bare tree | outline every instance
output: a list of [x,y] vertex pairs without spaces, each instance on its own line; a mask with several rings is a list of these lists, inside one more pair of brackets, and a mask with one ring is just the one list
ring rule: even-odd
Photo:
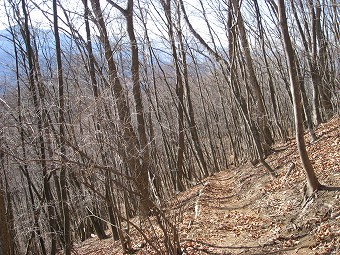
[[54,33],[56,44],[57,75],[58,79],[58,92],[59,100],[58,111],[59,133],[59,144],[61,157],[60,178],[61,200],[61,207],[63,216],[64,246],[64,255],[71,255],[71,248],[70,215],[70,211],[68,203],[68,188],[66,166],[66,157],[67,153],[66,148],[66,137],[65,126],[66,122],[65,117],[64,84],[63,71],[61,55],[61,49],[59,32],[58,21],[57,4],[56,0],[53,0],[53,15]]
[[301,96],[301,92],[299,86],[298,76],[296,62],[296,58],[295,53],[293,48],[288,30],[286,13],[284,0],[278,0],[278,8],[280,27],[284,43],[287,61],[288,62],[289,72],[291,87],[291,92],[293,97],[294,113],[295,125],[296,139],[297,145],[299,152],[301,161],[306,174],[307,180],[307,194],[310,195],[315,191],[319,189],[321,185],[320,184],[316,176],[314,171],[306,149],[305,141],[304,136],[304,131],[302,117],[303,113],[302,111]]
[[[265,139],[267,146],[271,146],[274,141],[271,134],[266,109],[264,102],[263,97],[261,90],[254,68],[253,61],[251,55],[250,48],[246,32],[242,15],[240,10],[239,1],[237,0],[231,0],[232,4],[236,17],[239,34],[240,39],[243,51],[245,56],[245,60],[247,65],[248,75],[249,80],[254,90],[256,98],[256,106],[258,107],[261,129],[263,133],[263,138]],[[265,153],[268,153],[268,148],[265,148]]]
[[[7,209],[5,198],[5,191],[3,183],[3,176],[4,172],[1,172],[0,175],[0,229],[1,227],[0,236],[0,253],[5,255],[9,255],[13,254],[11,253],[10,232],[8,224]],[[0,165],[3,170],[4,170],[4,156],[5,156],[3,151],[0,151]],[[0,130],[0,142],[2,142],[2,133]]]
[[149,162],[150,153],[149,150],[149,143],[147,138],[144,114],[144,109],[142,99],[140,78],[139,77],[139,57],[137,41],[135,34],[134,24],[133,20],[134,16],[134,0],[129,0],[127,3],[127,7],[128,8],[124,9],[112,1],[110,0],[106,0],[116,8],[125,16],[126,22],[127,30],[130,42],[131,56],[131,68],[133,88],[133,94],[135,102],[135,107],[137,118],[137,130],[139,138],[139,141],[136,141],[139,147],[138,149],[141,156],[142,161],[140,166],[136,170],[136,177],[140,181],[136,181],[136,185],[141,192],[142,197],[141,204],[143,208],[144,206],[143,212],[144,214],[152,208],[152,204],[150,199],[148,182],[149,170],[150,165]]
[[[79,11],[66,1],[39,2],[32,0],[19,0],[20,5],[10,0],[6,0],[5,5],[10,26],[8,39],[14,47],[13,55],[16,84],[7,86],[10,107],[1,108],[0,123],[4,122],[1,144],[1,169],[4,173],[0,215],[3,219],[6,215],[12,253],[56,254],[58,249],[64,249],[65,254],[70,254],[73,240],[84,240],[94,233],[101,239],[106,237],[106,222],[110,224],[114,239],[120,241],[124,252],[133,252],[132,229],[138,231],[157,254],[181,254],[176,218],[160,210],[177,191],[182,191],[216,171],[251,160],[255,163],[261,162],[273,176],[277,175],[264,160],[275,139],[286,139],[295,132],[302,161],[307,174],[308,194],[325,187],[319,184],[307,155],[303,132],[306,127],[313,136],[313,112],[317,123],[327,120],[334,112],[334,95],[338,74],[338,47],[339,30],[336,24],[338,14],[334,1],[309,0],[305,3],[300,0],[267,0],[263,2],[252,0],[196,1],[197,5],[181,0],[164,0],[154,1],[82,0],[84,8]],[[31,7],[41,13],[52,29],[41,29],[35,26]],[[161,230],[153,233],[162,238],[163,242],[153,242],[145,232],[149,227]],[[281,41],[277,21],[279,11],[281,20]],[[135,216],[142,216],[141,226],[135,223]],[[293,17],[284,17],[285,7]],[[292,32],[287,32],[288,24],[294,24]],[[28,221],[19,222],[23,214]],[[194,19],[191,12],[198,12]],[[86,35],[81,34],[84,26]]]
[[[153,206],[149,196],[148,179],[148,174],[143,166],[143,158],[141,163],[139,159],[140,151],[139,152],[140,144],[131,124],[131,120],[130,111],[126,100],[125,93],[119,78],[117,68],[113,58],[113,53],[110,45],[105,23],[102,15],[102,11],[98,0],[91,0],[92,7],[96,18],[96,24],[100,32],[100,38],[105,50],[105,57],[108,64],[109,74],[109,80],[112,85],[116,99],[117,111],[118,111],[120,126],[127,148],[128,156],[127,160],[130,171],[132,171],[135,177],[134,180],[136,186],[140,193],[141,198],[140,207],[141,205],[142,214],[147,215]],[[139,116],[140,120],[143,117]]]

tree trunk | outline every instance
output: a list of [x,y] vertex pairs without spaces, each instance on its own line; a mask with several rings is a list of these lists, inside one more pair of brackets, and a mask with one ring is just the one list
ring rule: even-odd
[[[7,255],[11,255],[11,250],[10,233],[7,216],[6,209],[5,194],[5,190],[3,185],[2,174],[4,174],[0,172],[0,253],[2,250],[2,254]],[[4,159],[4,155],[2,151],[0,151],[0,165],[3,170],[4,163],[3,161]]]
[[167,20],[167,24],[169,39],[170,40],[173,62],[175,66],[176,78],[176,93],[178,100],[178,107],[177,105],[178,113],[178,141],[177,148],[176,169],[176,173],[175,180],[176,187],[175,187],[177,191],[184,191],[185,189],[183,181],[184,171],[184,155],[185,145],[184,114],[184,90],[183,81],[180,69],[177,51],[175,43],[171,10],[171,1],[167,0],[162,3],[163,7]]
[[61,50],[59,32],[58,21],[57,4],[56,0],[53,0],[53,13],[54,33],[56,45],[56,53],[58,76],[58,97],[59,108],[58,112],[59,132],[59,144],[61,157],[60,176],[61,202],[61,209],[63,217],[64,255],[71,255],[71,249],[70,216],[70,210],[68,202],[68,195],[67,197],[68,189],[68,185],[66,173],[66,158],[65,160],[66,152],[66,138],[65,125],[66,123],[64,115],[65,115],[64,96],[64,87],[63,72],[61,54]]
[[139,150],[141,155],[141,159],[142,163],[136,175],[139,180],[136,182],[143,184],[139,186],[139,190],[142,196],[141,195],[142,214],[147,215],[152,207],[152,203],[150,199],[149,188],[149,178],[150,156],[148,139],[147,138],[143,103],[142,99],[141,86],[139,74],[139,54],[135,32],[133,18],[133,10],[134,0],[128,0],[127,8],[125,12],[126,23],[127,25],[127,30],[130,42],[131,56],[131,69],[133,85],[133,94],[135,102],[135,108],[137,116],[137,130],[139,138]]
[[272,107],[273,107],[274,118],[277,128],[278,126],[279,133],[282,139],[282,136],[283,132],[282,127],[279,121],[277,102],[274,87],[274,82],[272,74],[272,72],[269,66],[267,54],[265,46],[265,33],[264,28],[262,24],[262,17],[260,11],[259,5],[258,4],[258,0],[253,0],[254,2],[256,13],[258,27],[260,40],[261,44],[261,48],[268,78],[268,84],[271,102]]
[[[263,137],[269,147],[274,143],[271,132],[270,133],[270,128],[261,89],[256,76],[251,55],[250,48],[247,37],[243,19],[241,14],[238,0],[232,0],[233,9],[237,19],[238,30],[240,34],[240,38],[242,47],[244,53],[248,71],[248,77],[251,84],[254,90],[255,94],[256,102],[256,106],[260,114],[260,119],[259,121],[261,126],[261,130],[263,133]],[[265,149],[264,153],[268,153],[267,147]]]
[[[88,0],[83,0],[84,8],[84,17],[86,33],[87,43],[86,47],[89,55],[88,66],[89,64],[89,72],[91,80],[93,91],[93,95],[95,99],[95,109],[94,124],[96,132],[96,138],[99,144],[101,157],[104,164],[108,164],[107,156],[104,151],[104,147],[103,134],[101,131],[101,121],[102,117],[101,114],[101,110],[98,104],[100,100],[99,96],[100,94],[96,78],[94,62],[95,60],[92,47],[91,33],[88,19],[89,17]],[[107,169],[105,175],[105,194],[108,213],[112,232],[112,236],[114,240],[119,240],[117,227],[112,208],[111,193],[110,186],[110,182],[109,178],[112,178]],[[92,222],[98,237],[101,239],[107,238],[105,233],[99,225],[97,218],[91,217]],[[110,118],[112,116],[107,116]]]
[[[119,128],[122,133],[128,155],[126,155],[127,164],[131,172],[134,176],[134,184],[140,194],[141,215],[147,215],[153,207],[153,205],[149,195],[148,175],[146,167],[147,166],[145,161],[143,161],[143,156],[145,157],[145,148],[141,148],[141,141],[139,141],[132,125],[131,117],[124,89],[120,81],[116,64],[113,58],[113,52],[110,45],[105,23],[103,18],[99,0],[91,0],[91,4],[96,18],[96,24],[100,33],[100,39],[105,51],[105,57],[108,66],[109,80],[113,87],[119,120]],[[113,2],[109,1],[113,6],[125,14],[127,11],[123,9]],[[137,122],[141,121],[142,115],[139,115]],[[140,122],[138,122],[140,132],[142,127],[143,128]],[[133,61],[138,61],[138,57],[136,60],[135,51]],[[136,76],[132,80],[136,82]],[[142,134],[141,140],[145,140]],[[141,104],[141,98],[140,101],[135,103]],[[139,87],[139,82],[135,85]],[[137,52],[137,58],[138,56],[138,50]],[[143,154],[142,158],[140,154]],[[134,75],[135,71],[133,71]]]
[[316,176],[311,163],[308,156],[305,143],[302,116],[301,92],[299,86],[298,75],[296,63],[296,58],[294,50],[291,41],[288,30],[286,13],[285,8],[284,0],[278,0],[279,14],[279,18],[281,33],[284,43],[286,56],[288,64],[291,87],[291,92],[293,97],[294,113],[296,138],[297,146],[299,151],[301,162],[306,174],[307,180],[307,195],[311,195],[312,193],[320,188],[320,184]]
[[[180,17],[178,19],[177,31],[179,44],[179,53],[180,59],[182,63],[182,71],[181,75],[185,86],[185,98],[187,99],[188,117],[187,115],[189,126],[189,130],[194,144],[195,150],[199,159],[199,162],[203,170],[204,176],[208,176],[209,174],[208,168],[205,160],[200,141],[197,128],[191,95],[190,86],[189,86],[187,58],[183,40],[182,26],[180,22]],[[181,8],[177,5],[177,11],[180,16]]]
[[[53,211],[51,204],[52,200],[50,186],[48,178],[46,160],[46,152],[45,141],[43,133],[43,118],[39,101],[38,93],[35,78],[36,66],[34,60],[34,54],[33,49],[31,43],[31,36],[28,22],[29,18],[26,8],[26,4],[25,0],[22,0],[22,8],[24,19],[24,30],[22,31],[25,42],[29,72],[28,71],[29,79],[29,90],[32,95],[35,114],[36,114],[38,131],[39,133],[38,137],[38,141],[39,149],[38,156],[41,161],[41,165],[43,177],[43,189],[46,201],[48,205],[48,214],[50,229],[52,234],[51,241],[51,255],[54,255],[56,251],[56,239],[54,234],[56,223]],[[46,250],[45,243],[42,237],[40,235],[39,240],[41,248],[43,254],[46,255]],[[29,182],[29,175],[25,175]],[[35,203],[32,201],[32,205]],[[35,214],[35,210],[33,213]]]

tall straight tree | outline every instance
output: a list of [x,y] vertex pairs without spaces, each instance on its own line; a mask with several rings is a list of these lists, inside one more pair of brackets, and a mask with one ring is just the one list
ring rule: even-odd
[[70,211],[67,199],[67,187],[66,164],[66,148],[65,115],[64,92],[64,88],[63,71],[61,55],[61,49],[59,32],[58,21],[57,4],[56,0],[53,0],[53,14],[54,32],[56,47],[57,70],[58,82],[58,94],[59,98],[58,103],[59,103],[58,107],[59,137],[59,143],[61,158],[60,178],[61,200],[61,208],[63,216],[64,246],[64,255],[71,255],[71,246],[70,223]]
[[258,0],[253,0],[254,5],[255,9],[257,22],[259,37],[260,40],[262,53],[265,66],[268,77],[268,85],[270,96],[271,103],[273,111],[274,116],[274,120],[278,128],[279,133],[282,137],[283,130],[282,132],[282,127],[279,120],[279,117],[277,101],[275,94],[274,85],[274,81],[272,71],[269,65],[268,56],[268,54],[266,50],[265,40],[266,34],[263,24],[263,20],[262,15],[260,12],[259,3],[258,5]]
[[[110,43],[106,27],[99,0],[90,0],[96,21],[96,24],[100,33],[100,41],[104,48],[106,61],[107,61],[110,85],[113,87],[119,120],[119,126],[125,143],[127,156],[126,154],[127,165],[134,176],[133,180],[140,196],[141,213],[145,215],[152,209],[153,205],[149,195],[148,169],[145,167],[145,163],[140,155],[142,150],[146,153],[139,140],[133,128],[130,112],[126,96],[126,92],[120,81],[116,64],[113,57],[113,52]],[[134,53],[133,61],[135,61],[135,65],[138,63],[138,50],[136,55],[136,45],[133,39],[132,42],[132,49]],[[128,12],[132,15],[132,3],[129,3],[129,11],[120,8],[121,11]],[[142,118],[143,118],[141,113],[138,118],[139,120],[138,127],[142,128],[144,126],[141,122]],[[132,66],[132,73],[136,74],[135,66]],[[133,79],[137,86],[139,85],[135,76]],[[141,98],[140,98],[138,103],[141,107]],[[137,89],[134,87],[134,94]],[[138,91],[137,95],[133,95],[138,97]]]
[[[18,122],[20,129],[20,139],[22,152],[22,156],[25,163],[20,167],[21,170],[27,180],[29,195],[32,206],[33,215],[37,215],[37,207],[34,196],[33,189],[40,201],[42,200],[40,195],[32,181],[27,162],[27,153],[25,137],[25,132],[23,122],[23,112],[20,80],[19,67],[19,56],[17,47],[16,42],[16,38],[14,30],[10,28],[13,40],[13,44],[15,60],[16,77],[17,93],[18,120]],[[38,238],[39,238],[39,242],[42,248],[42,252],[44,253],[45,242],[42,235],[41,236],[41,231],[39,222],[38,217],[34,217],[34,223]],[[55,247],[56,242],[54,242],[55,238],[54,239],[53,229],[51,228],[51,254],[55,254]],[[50,207],[49,210],[51,212]]]
[[176,174],[174,182],[177,186],[175,187],[178,191],[182,191],[185,189],[183,181],[184,171],[184,158],[185,142],[184,119],[184,90],[183,81],[179,65],[178,55],[175,42],[173,25],[171,9],[171,0],[167,0],[165,1],[161,1],[165,14],[167,21],[167,28],[170,42],[171,46],[171,51],[176,74],[176,95],[178,99],[178,104],[177,108],[178,114],[178,139],[176,165]]
[[[179,54],[179,59],[182,66],[182,73],[181,75],[183,80],[185,91],[184,98],[184,102],[183,109],[186,103],[187,105],[187,114],[186,114],[188,121],[189,125],[189,129],[198,158],[203,171],[204,177],[209,175],[207,164],[203,153],[202,146],[200,141],[196,123],[195,118],[195,113],[193,107],[193,103],[191,95],[191,91],[189,81],[189,77],[187,59],[187,53],[185,49],[185,45],[184,42],[185,40],[182,29],[181,20],[178,16],[178,23],[176,28],[178,40]],[[176,4],[177,13],[181,16],[181,11],[180,4],[178,1]],[[217,166],[216,169],[217,171]]]
[[[88,66],[89,72],[93,93],[95,100],[95,110],[96,116],[94,116],[94,123],[95,129],[97,134],[96,137],[99,143],[99,147],[102,160],[105,165],[108,161],[106,153],[104,153],[103,142],[103,135],[101,131],[102,127],[100,122],[102,118],[101,110],[99,105],[100,99],[100,91],[97,83],[95,65],[95,58],[93,52],[91,34],[89,22],[89,15],[90,11],[88,7],[88,0],[82,0],[84,7],[84,17],[86,36],[86,47],[88,55]],[[107,207],[111,225],[112,234],[113,240],[118,240],[119,237],[116,220],[114,216],[111,193],[109,191],[105,191]],[[97,235],[99,239],[103,239],[107,237],[103,228],[101,228],[98,219],[94,217],[90,217],[93,223],[92,224],[99,227],[95,228]],[[105,181],[106,183],[105,188],[108,190],[110,181],[107,177]],[[107,172],[110,170],[106,170],[105,176],[108,177],[111,175]]]
[[[50,184],[47,171],[47,159],[46,146],[43,128],[45,119],[41,110],[41,101],[44,101],[39,99],[39,95],[37,86],[37,82],[35,78],[37,62],[33,60],[37,59],[36,58],[33,49],[31,41],[31,33],[29,23],[29,19],[30,19],[27,8],[27,4],[25,0],[22,0],[21,3],[22,7],[23,19],[23,25],[22,33],[25,41],[27,62],[28,62],[28,76],[29,90],[33,100],[35,115],[38,131],[38,157],[40,160],[43,178],[43,186],[44,196],[47,203],[49,205],[47,210],[48,214],[49,221],[51,234],[51,254],[55,254],[56,250],[56,238],[54,233],[57,229],[56,224],[56,219],[54,211],[51,205],[53,201]],[[46,247],[44,239],[40,237],[39,240],[40,245],[42,254],[47,254]]]
[[[142,163],[141,161],[140,171],[137,175],[142,184],[139,188],[142,191],[143,197],[145,196],[149,197],[148,184],[147,186],[148,181],[150,157],[149,147],[149,143],[147,138],[144,114],[144,110],[141,90],[141,86],[139,72],[139,53],[136,36],[135,37],[134,19],[133,21],[134,15],[133,16],[134,8],[134,0],[128,0],[126,9],[124,9],[112,1],[111,0],[107,0],[110,4],[119,10],[124,16],[126,20],[126,26],[129,38],[130,43],[131,55],[131,70],[133,86],[133,95],[135,102],[135,107],[137,118],[137,129],[139,140],[139,149],[141,157]],[[141,198],[145,201],[143,203],[147,203],[148,198]]]
[[[10,235],[6,211],[5,191],[3,183],[2,176],[4,172],[0,172],[0,230],[0,254],[9,255],[11,255]],[[3,151],[0,151],[0,166],[4,171],[4,155]],[[0,133],[1,137],[3,133]],[[0,141],[2,140],[0,136]]]
[[297,70],[295,53],[293,48],[288,30],[287,20],[284,0],[278,0],[278,6],[279,18],[281,33],[283,38],[286,56],[288,64],[291,87],[291,91],[293,98],[294,113],[296,138],[297,146],[299,151],[301,162],[306,174],[307,180],[307,195],[311,195],[314,191],[318,190],[321,186],[316,176],[314,171],[306,149],[305,141],[304,137],[303,114],[301,98],[301,92],[299,86],[298,74]]
[[263,97],[261,90],[255,71],[252,58],[251,56],[250,47],[247,36],[243,18],[241,12],[239,4],[239,0],[232,0],[233,9],[236,16],[238,29],[241,43],[244,54],[248,72],[248,78],[253,88],[255,93],[254,95],[256,99],[256,105],[258,108],[260,118],[261,130],[267,146],[271,146],[274,141],[272,135],[270,131],[269,123],[264,102]]

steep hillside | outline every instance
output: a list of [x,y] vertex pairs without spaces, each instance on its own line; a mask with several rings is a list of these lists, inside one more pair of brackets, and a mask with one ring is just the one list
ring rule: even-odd
[[[169,203],[169,214],[175,215],[178,223],[181,245],[184,254],[304,254],[340,254],[340,190],[329,191],[321,190],[312,198],[305,201],[303,195],[305,177],[300,162],[294,138],[285,143],[276,145],[276,152],[269,156],[267,162],[278,172],[278,178],[273,179],[261,165],[255,166],[248,164],[221,172],[206,179],[200,184],[187,191],[180,194]],[[340,187],[340,118],[334,118],[329,122],[316,128],[317,141],[311,144],[307,134],[308,151],[319,180],[324,185],[336,187]],[[119,242],[114,242],[109,239],[100,241],[95,237],[74,246],[75,254],[122,254]],[[143,242],[142,238],[133,231],[136,235],[131,237],[137,254],[153,254],[149,249],[148,245]],[[155,244],[159,241],[154,239]]]

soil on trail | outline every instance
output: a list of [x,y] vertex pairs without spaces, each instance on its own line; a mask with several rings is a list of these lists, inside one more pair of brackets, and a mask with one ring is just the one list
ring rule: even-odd
[[[306,201],[303,196],[305,177],[299,158],[294,138],[285,143],[276,145],[275,150],[265,161],[279,174],[277,178],[271,177],[262,165],[253,166],[250,163],[221,172],[209,177],[199,184],[185,192],[178,194],[170,203],[170,209],[177,219],[181,245],[184,254],[288,254],[340,254],[340,190],[331,191],[321,190]],[[314,143],[310,143],[308,134],[306,137],[308,153],[320,182],[325,185],[335,187],[340,187],[340,122],[339,118],[334,118],[329,122],[320,126],[315,130],[318,138]],[[120,243],[109,240],[99,241],[93,238],[75,247],[78,254],[121,254]],[[146,247],[140,249],[134,254],[154,254]],[[94,245],[100,244],[92,253]]]

